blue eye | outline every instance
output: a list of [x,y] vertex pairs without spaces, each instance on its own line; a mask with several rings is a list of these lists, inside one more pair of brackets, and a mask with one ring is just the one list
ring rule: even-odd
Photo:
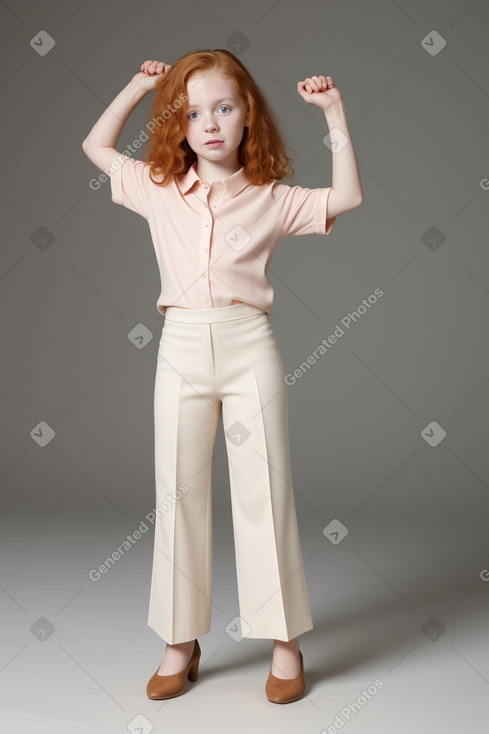
[[[193,112],[188,114],[188,118],[191,120],[195,120],[197,118],[191,116],[200,114],[197,112]],[[221,110],[224,109],[231,110],[231,108],[227,105],[222,105],[217,109]]]

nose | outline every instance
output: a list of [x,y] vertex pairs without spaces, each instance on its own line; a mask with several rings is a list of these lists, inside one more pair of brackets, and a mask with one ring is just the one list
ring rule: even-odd
[[219,129],[218,128],[218,126],[215,120],[212,115],[207,115],[205,119],[204,120],[204,128],[206,131]]

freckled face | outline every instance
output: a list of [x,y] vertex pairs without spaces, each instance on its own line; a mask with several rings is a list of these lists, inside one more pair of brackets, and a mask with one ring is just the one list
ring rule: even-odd
[[[196,72],[188,79],[187,86],[188,103],[186,136],[188,144],[197,155],[213,162],[221,162],[237,156],[236,152],[241,142],[248,119],[246,104],[239,93],[233,80],[225,77],[216,70],[204,72]],[[222,141],[214,145],[207,144],[211,140]]]

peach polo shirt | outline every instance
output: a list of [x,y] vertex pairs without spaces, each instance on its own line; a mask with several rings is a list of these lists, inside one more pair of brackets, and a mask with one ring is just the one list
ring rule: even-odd
[[124,206],[146,218],[149,225],[161,277],[161,291],[156,308],[164,314],[168,305],[196,309],[208,309],[230,305],[233,299],[258,306],[270,314],[272,308],[274,289],[266,274],[277,245],[282,238],[290,235],[329,234],[336,218],[327,218],[327,204],[331,187],[312,189],[280,183],[275,179],[263,185],[252,185],[245,175],[243,167],[231,175],[209,183],[199,179],[195,162],[185,174],[166,187],[158,186],[149,177],[150,165],[126,156],[121,165],[110,177],[112,202]]

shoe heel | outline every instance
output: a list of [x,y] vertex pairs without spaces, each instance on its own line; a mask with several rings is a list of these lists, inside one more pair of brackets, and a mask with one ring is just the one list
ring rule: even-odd
[[198,670],[200,658],[200,654],[196,660],[190,668],[189,671],[188,675],[188,679],[193,682],[194,682],[198,680]]
[[197,681],[198,679],[198,660],[190,669],[188,675],[188,679],[193,682]]

